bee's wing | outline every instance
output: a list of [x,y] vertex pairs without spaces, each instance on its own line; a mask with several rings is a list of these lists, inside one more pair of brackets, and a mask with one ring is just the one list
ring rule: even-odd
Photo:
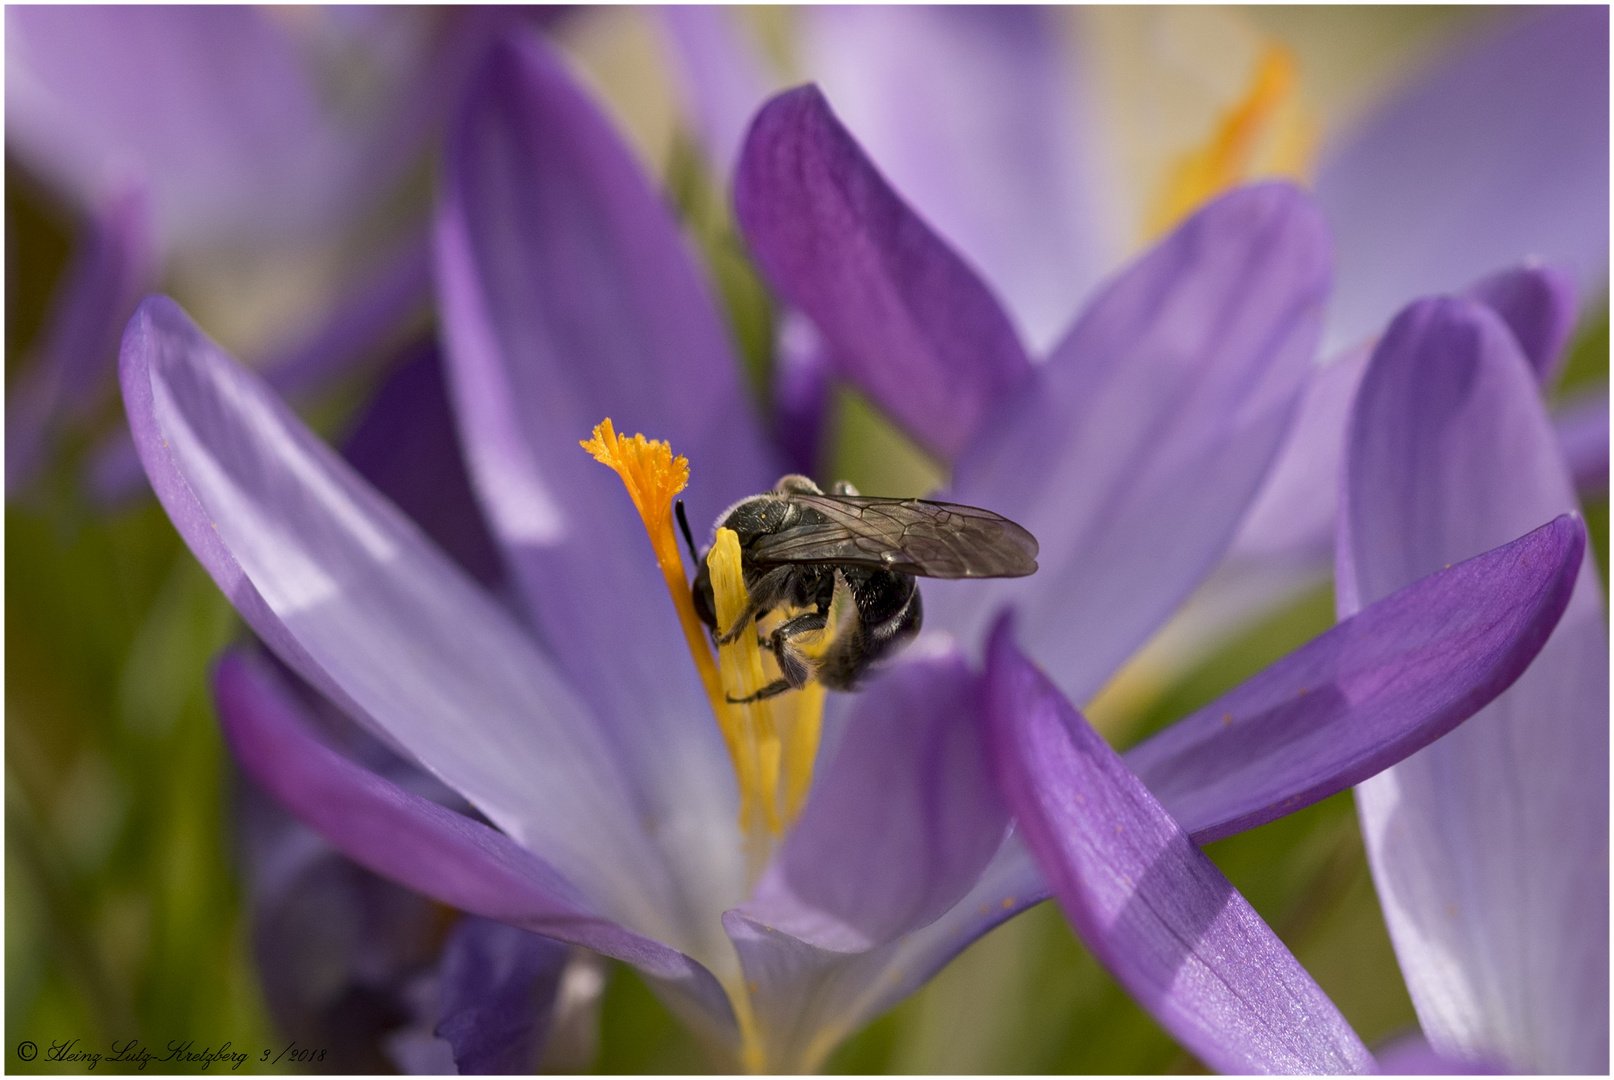
[[761,565],[797,563],[848,564],[936,578],[1019,577],[1036,571],[1037,540],[1022,527],[990,511],[949,503],[854,496],[791,494],[790,501],[816,510],[830,520],[824,523],[798,526],[758,538],[749,552],[752,560]]

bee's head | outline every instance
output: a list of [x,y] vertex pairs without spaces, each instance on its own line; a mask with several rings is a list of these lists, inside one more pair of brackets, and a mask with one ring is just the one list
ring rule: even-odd
[[692,599],[695,612],[702,622],[715,631],[717,627],[714,595],[708,567],[705,559],[701,559],[698,564],[699,568],[692,586]]

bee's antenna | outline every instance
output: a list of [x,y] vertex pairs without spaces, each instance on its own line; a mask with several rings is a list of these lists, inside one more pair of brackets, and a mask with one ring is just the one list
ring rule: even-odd
[[675,513],[683,535],[689,548],[695,568],[699,569],[701,560],[692,537],[691,529],[688,524],[683,500],[678,498],[675,502]]

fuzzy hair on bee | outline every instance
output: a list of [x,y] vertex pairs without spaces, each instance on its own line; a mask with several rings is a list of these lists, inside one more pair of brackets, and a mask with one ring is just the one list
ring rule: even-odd
[[[803,687],[814,678],[831,690],[854,691],[866,673],[918,635],[924,614],[916,577],[953,578],[1020,577],[1036,572],[1037,540],[1021,526],[991,511],[951,503],[863,496],[843,481],[826,494],[804,475],[783,476],[770,492],[742,499],[721,513],[714,527],[735,531],[741,551],[741,568],[749,596],[747,607],[729,628],[718,628],[707,558],[697,553],[681,500],[676,514],[698,569],[692,588],[694,609],[720,646],[733,642],[753,620],[782,607],[800,611],[774,627],[762,643],[775,657],[782,677],[741,701],[760,700]],[[851,600],[831,646],[816,660],[799,647],[802,639],[826,629],[837,590]]]

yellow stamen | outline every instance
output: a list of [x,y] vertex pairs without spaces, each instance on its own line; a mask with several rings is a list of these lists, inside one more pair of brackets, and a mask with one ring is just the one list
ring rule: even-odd
[[[693,658],[733,762],[741,798],[740,823],[746,838],[747,873],[753,883],[764,867],[780,834],[799,812],[810,786],[819,738],[824,691],[818,684],[761,701],[731,704],[728,699],[750,697],[778,676],[771,656],[759,649],[755,621],[729,645],[719,647],[719,660],[714,662],[706,631],[695,612],[673,522],[673,499],[687,486],[689,471],[685,457],[673,457],[668,444],[638,435],[621,439],[606,418],[580,446],[618,473],[643,521]],[[707,560],[719,626],[727,631],[748,603],[737,536],[732,530],[720,529]],[[742,1065],[751,1073],[761,1073],[768,1062],[743,979],[724,979],[740,1027]],[[827,648],[827,638],[807,648],[815,656]]]
[[1273,44],[1263,53],[1247,93],[1226,112],[1207,142],[1178,161],[1147,219],[1145,232],[1150,238],[1164,233],[1206,201],[1232,186],[1260,176],[1304,178],[1314,139],[1312,125],[1299,102],[1294,61],[1288,50]]
[[[777,838],[800,811],[810,785],[820,730],[824,690],[814,683],[805,690],[735,705],[730,700],[750,697],[778,676],[771,654],[759,649],[754,625],[721,649],[714,663],[705,629],[696,616],[673,525],[672,500],[688,483],[688,464],[684,457],[673,458],[668,444],[639,436],[620,438],[607,418],[581,446],[620,475],[644,523],[734,766],[740,794],[740,826],[746,837],[748,861],[753,879],[765,863]],[[721,530],[707,559],[719,626],[727,631],[748,602],[737,539],[731,530]],[[826,643],[822,642],[808,652],[821,652]]]

